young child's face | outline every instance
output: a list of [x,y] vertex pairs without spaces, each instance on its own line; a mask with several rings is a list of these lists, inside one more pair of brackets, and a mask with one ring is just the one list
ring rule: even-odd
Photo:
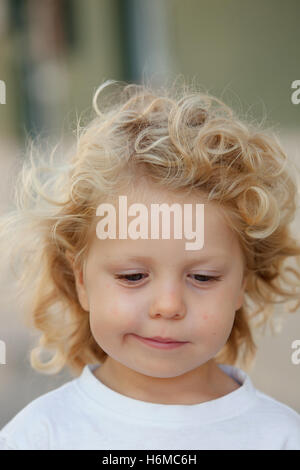
[[[90,247],[83,271],[75,276],[79,299],[83,308],[89,312],[91,331],[100,348],[109,356],[124,366],[142,374],[154,377],[175,377],[197,368],[211,359],[220,351],[226,342],[232,329],[235,313],[242,305],[244,289],[242,252],[235,234],[227,226],[219,208],[212,203],[204,203],[204,245],[201,250],[185,250],[186,238],[174,239],[171,222],[171,239],[111,239],[101,240],[95,235]],[[195,205],[203,202],[199,196],[182,196],[142,184],[136,186],[135,191],[119,193],[127,196],[127,206],[137,202],[145,204],[150,214],[152,203],[166,203],[193,204],[193,221],[194,225]],[[157,336],[171,338],[185,343],[173,349],[158,349],[142,342],[137,336],[149,338]],[[130,276],[129,280],[117,278],[122,275]],[[118,201],[115,205],[118,219]],[[141,257],[134,260],[129,257]],[[128,217],[128,225],[132,218]]]

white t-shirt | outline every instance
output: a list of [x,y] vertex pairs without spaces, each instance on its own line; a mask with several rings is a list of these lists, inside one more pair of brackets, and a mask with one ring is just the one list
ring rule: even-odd
[[219,365],[223,371],[241,384],[239,388],[222,397],[202,403],[189,405],[159,404],[134,399],[121,394],[104,385],[92,372],[98,365],[85,365],[80,376],[53,390],[35,399],[19,412],[0,432],[0,450],[19,449],[58,449],[62,450],[77,449],[103,450],[124,449],[174,450],[231,449],[300,449],[300,415],[294,410],[259,391],[253,385],[248,375],[239,368],[227,365]]

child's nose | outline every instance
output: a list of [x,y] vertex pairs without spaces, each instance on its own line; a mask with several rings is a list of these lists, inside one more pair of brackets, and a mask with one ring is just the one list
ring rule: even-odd
[[180,288],[174,288],[166,290],[161,289],[156,293],[150,308],[150,316],[155,317],[160,316],[168,318],[174,318],[178,319],[183,318],[186,314],[187,310],[182,291]]

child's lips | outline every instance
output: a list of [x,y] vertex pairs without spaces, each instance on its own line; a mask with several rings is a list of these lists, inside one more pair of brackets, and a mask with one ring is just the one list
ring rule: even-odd
[[157,336],[156,337],[146,338],[143,339],[147,339],[160,342],[166,343],[183,342],[176,339],[170,338],[164,338]]
[[[163,341],[158,341],[157,339],[151,338],[147,338],[143,337],[133,334],[136,338],[145,344],[146,344],[152,347],[160,349],[173,349],[181,346],[185,344],[187,344],[187,342],[178,341],[174,340],[170,341],[170,338],[164,338]],[[159,337],[154,337],[157,338]]]

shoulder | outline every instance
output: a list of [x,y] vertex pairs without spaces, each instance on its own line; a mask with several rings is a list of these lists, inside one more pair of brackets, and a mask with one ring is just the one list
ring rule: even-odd
[[255,387],[250,377],[246,372],[239,368],[234,366],[222,365],[221,368],[232,378],[241,385],[240,392],[242,392],[245,400],[249,405],[252,404],[249,408],[255,415],[258,413],[263,421],[266,417],[268,422],[271,420],[287,423],[299,427],[300,425],[300,417],[299,413],[287,405],[279,401]]
[[262,409],[272,418],[281,420],[290,424],[294,424],[296,426],[300,426],[300,417],[299,413],[292,408],[285,404],[268,395],[257,389],[256,390],[257,402],[257,406]]
[[241,387],[232,393],[230,397],[234,398],[236,411],[235,415],[239,422],[239,428],[245,430],[245,445],[253,442],[255,446],[259,443],[261,449],[300,449],[300,417],[299,413],[287,405],[268,395],[255,387],[250,377],[246,372],[239,368],[234,366],[222,365],[221,368],[230,376],[240,383]]
[[76,378],[59,387],[36,398],[15,415],[0,431],[0,449],[31,449],[35,450],[40,449],[48,449],[51,438],[55,432],[58,425],[63,425],[62,421],[73,411],[72,408],[76,409],[76,393],[74,385]]
[[256,405],[253,410],[253,420],[259,428],[260,432],[265,433],[267,431],[271,441],[278,443],[282,449],[300,449],[300,414],[287,405],[256,389]]

